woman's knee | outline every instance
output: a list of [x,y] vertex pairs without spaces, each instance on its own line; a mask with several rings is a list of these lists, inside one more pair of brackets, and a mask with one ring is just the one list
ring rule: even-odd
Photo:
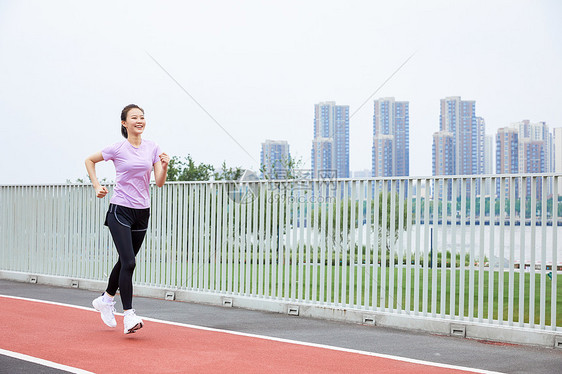
[[126,261],[123,261],[123,259],[119,260],[121,261],[121,271],[133,272],[136,266],[136,261],[134,257],[133,258]]

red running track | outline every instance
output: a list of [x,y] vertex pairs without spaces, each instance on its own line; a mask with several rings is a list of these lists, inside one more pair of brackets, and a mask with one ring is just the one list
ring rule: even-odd
[[105,326],[94,310],[0,296],[0,348],[80,369],[98,373],[265,373],[269,374],[288,373],[460,373],[476,372],[450,367],[442,367],[416,362],[410,362],[364,353],[347,351],[336,348],[321,347],[240,334],[147,320],[143,329],[133,334],[123,335],[122,317],[117,316],[118,326],[114,329]]

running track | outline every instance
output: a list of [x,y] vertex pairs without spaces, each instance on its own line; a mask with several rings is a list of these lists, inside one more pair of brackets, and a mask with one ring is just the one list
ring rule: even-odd
[[227,372],[242,373],[419,373],[492,373],[487,371],[426,362],[339,348],[193,326],[145,318],[145,327],[135,334],[123,335],[122,316],[117,316],[118,326],[113,330],[102,323],[98,313],[92,309],[62,304],[4,296],[0,296],[0,353],[41,363],[50,366],[65,365],[66,369],[79,373],[91,372],[98,373],[223,373]]

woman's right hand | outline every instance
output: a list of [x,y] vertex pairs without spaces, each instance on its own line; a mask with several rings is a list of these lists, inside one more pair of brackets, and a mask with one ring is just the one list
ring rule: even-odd
[[107,188],[103,186],[100,186],[95,189],[96,191],[96,195],[98,198],[102,198],[106,196],[108,192]]

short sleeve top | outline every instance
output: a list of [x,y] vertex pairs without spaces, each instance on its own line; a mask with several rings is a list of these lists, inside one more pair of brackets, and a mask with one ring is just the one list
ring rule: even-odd
[[102,155],[105,161],[113,161],[116,171],[116,184],[110,202],[114,204],[136,209],[144,209],[150,207],[150,197],[149,188],[151,172],[155,163],[159,161],[160,147],[154,142],[143,138],[140,146],[136,148],[127,140],[108,146],[102,150]]

